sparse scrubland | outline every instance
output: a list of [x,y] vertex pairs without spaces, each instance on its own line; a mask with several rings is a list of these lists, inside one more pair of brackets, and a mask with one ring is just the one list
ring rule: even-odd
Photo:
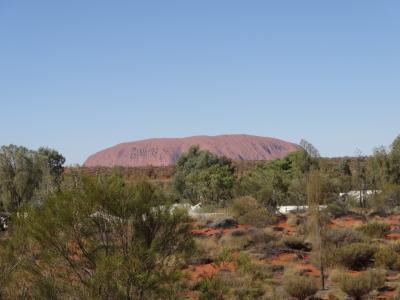
[[[36,151],[14,146],[3,146],[0,151],[0,198],[1,202],[0,265],[0,299],[272,299],[400,299],[400,138],[396,138],[389,150],[378,148],[371,157],[322,159],[310,143],[302,142],[303,150],[292,153],[280,160],[260,162],[243,166],[194,147],[181,157],[174,168],[116,169],[99,169],[63,168],[64,158],[57,151],[43,148]],[[279,213],[277,207],[284,205],[308,206],[285,214]],[[201,204],[201,210],[191,213],[182,204]]]

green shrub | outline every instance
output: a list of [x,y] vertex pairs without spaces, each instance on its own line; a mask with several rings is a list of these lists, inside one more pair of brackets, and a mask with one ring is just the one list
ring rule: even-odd
[[303,240],[302,238],[294,236],[285,236],[282,240],[283,245],[291,249],[296,250],[310,251],[311,249],[310,245]]
[[400,268],[400,255],[393,249],[394,248],[389,246],[386,246],[382,247],[376,252],[374,256],[376,265],[379,266],[385,267],[394,270],[399,270]]
[[246,300],[261,299],[261,297],[265,294],[265,290],[260,286],[256,287],[243,287],[236,289],[234,293],[237,297],[237,299],[242,300]]
[[201,280],[197,287],[200,293],[198,300],[207,300],[211,299],[220,300],[229,299],[225,296],[229,290],[229,289],[224,282],[219,276],[214,276],[210,278],[205,278]]
[[295,227],[299,225],[300,225],[301,221],[301,220],[297,214],[291,213],[287,215],[287,224],[291,226]]
[[353,244],[351,243],[361,242],[362,240],[361,234],[359,232],[352,229],[346,228],[332,228],[334,229],[330,229],[325,232],[323,237],[325,245],[337,247],[344,245]]
[[400,254],[400,242],[396,241],[398,242],[396,242],[392,244],[391,245],[392,249],[399,254]]
[[391,208],[397,208],[400,204],[400,186],[395,184],[386,184],[383,188],[381,193],[380,193],[376,195],[377,201],[381,206],[387,206]]
[[215,260],[216,263],[218,264],[224,262],[228,262],[232,261],[232,253],[231,249],[227,248],[222,248],[221,252],[220,252]]
[[371,238],[382,238],[390,232],[390,225],[385,223],[373,222],[372,222],[361,226],[356,229],[360,231],[360,232],[367,236]]
[[335,257],[333,258],[337,264],[342,265],[350,269],[354,270],[358,270],[362,269],[366,267],[371,263],[375,253],[376,253],[376,249],[374,246],[367,243],[353,243],[355,244],[346,245],[338,249],[337,249]]
[[251,225],[257,227],[262,227],[273,224],[277,222],[277,217],[271,214],[262,206],[260,202],[253,198],[248,196],[235,199],[232,206],[233,213],[239,223]]
[[369,270],[357,275],[343,274],[339,280],[339,285],[340,289],[350,296],[355,298],[356,300],[360,299],[365,295],[372,291],[372,290],[380,288],[384,285],[385,281],[385,273],[379,270]]
[[241,253],[238,257],[236,261],[237,269],[239,271],[245,273],[251,272],[253,268],[253,265],[250,258],[247,254],[243,253]]
[[291,296],[297,298],[295,299],[303,300],[310,296],[314,295],[318,290],[318,284],[316,279],[312,277],[296,275],[285,275],[283,279],[283,283],[285,291]]
[[338,218],[344,216],[348,214],[348,209],[346,205],[338,202],[333,202],[328,205],[326,210],[328,214],[334,217],[334,218]]

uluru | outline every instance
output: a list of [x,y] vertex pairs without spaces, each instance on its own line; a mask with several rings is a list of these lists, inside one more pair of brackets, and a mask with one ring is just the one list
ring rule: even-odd
[[153,166],[165,166],[174,165],[184,151],[185,152],[193,145],[197,145],[203,150],[207,150],[216,155],[223,156],[233,160],[246,160],[250,161],[279,159],[294,151],[298,150],[301,147],[293,143],[274,138],[240,134],[235,135],[201,136],[194,136],[182,138],[158,138],[122,143],[98,152],[90,156],[84,163],[84,167],[112,167],[117,166],[130,167]]

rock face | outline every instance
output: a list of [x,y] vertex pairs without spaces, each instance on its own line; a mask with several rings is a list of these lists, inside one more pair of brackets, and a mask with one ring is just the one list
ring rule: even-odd
[[233,160],[271,160],[281,158],[285,156],[289,153],[300,149],[299,145],[273,138],[247,135],[221,135],[219,136],[197,136],[182,138],[165,138],[151,139],[133,142],[123,143],[101,151],[90,156],[83,165],[86,167],[105,167],[122,166],[126,167],[155,166],[166,166],[175,164],[181,154],[185,152],[193,145],[198,145],[203,150],[207,150],[216,155],[221,156],[225,156]]

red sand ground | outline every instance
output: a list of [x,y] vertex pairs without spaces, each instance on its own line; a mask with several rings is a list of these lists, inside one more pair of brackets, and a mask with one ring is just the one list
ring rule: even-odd
[[339,218],[332,220],[330,224],[328,224],[329,229],[330,228],[338,226],[339,227],[354,227],[358,226],[362,224],[362,220],[352,218],[352,217],[347,216],[345,217]]
[[269,260],[269,264],[270,263],[274,265],[282,265],[286,264],[290,262],[295,262],[293,261],[298,260],[298,258],[297,254],[291,253],[283,253],[273,257],[273,258]]
[[223,262],[219,264],[216,264],[213,263],[200,265],[192,266],[189,267],[189,273],[192,280],[198,280],[202,278],[209,277],[211,277],[215,275],[222,270],[236,271],[235,270],[236,267],[234,263],[227,262]]
[[391,239],[395,240],[400,239],[400,233],[391,233],[387,235],[386,236],[387,239]]
[[[319,278],[320,274],[320,270],[309,262],[309,256],[307,255],[292,253],[282,253],[265,260],[256,261],[257,263],[266,264],[290,266],[292,268],[298,269],[302,274]],[[211,277],[224,269],[234,272],[236,268],[235,263],[229,263],[225,262],[219,265],[215,264],[207,264],[195,266],[190,266],[188,270],[191,279],[195,281],[205,277]],[[197,235],[204,235],[208,237],[212,236],[218,233],[227,234],[239,229],[247,229],[251,226],[244,225],[240,225],[235,228],[223,229],[225,230],[208,228],[193,230],[192,232]],[[333,220],[328,226],[331,227],[355,227],[362,224],[361,220],[349,216]],[[283,220],[276,225],[272,227],[276,232],[282,232],[289,235],[293,235],[296,234],[296,228],[288,224],[287,220]],[[376,217],[372,219],[375,221],[390,224],[393,230],[398,230],[398,225],[400,225],[400,215],[394,215],[387,218],[382,218]],[[380,291],[376,299],[390,299],[396,295],[396,291],[389,288],[385,290]],[[387,276],[386,282],[398,282],[400,279],[400,274]],[[385,237],[389,239],[400,239],[400,233],[392,232]],[[361,273],[357,271],[350,271],[347,273],[353,276],[357,276]],[[280,278],[283,274],[277,274],[276,277]],[[240,252],[236,252],[235,256],[239,255]]]
[[296,233],[296,229],[295,227],[288,224],[287,221],[288,220],[281,220],[277,225],[272,228],[277,231],[282,231],[289,235],[294,235]]
[[251,226],[245,225],[237,225],[237,226],[230,228],[221,229],[209,228],[196,229],[192,230],[192,234],[199,236],[213,236],[217,234],[223,233],[224,234],[228,234],[237,230],[242,229],[247,229]]
[[304,272],[302,273],[310,276],[319,277],[320,273],[318,269],[313,265],[307,261],[308,257],[309,256],[303,256],[293,253],[283,253],[278,255],[277,255],[268,260],[267,259],[267,263],[275,265],[285,265],[290,264],[292,268],[293,267]]

